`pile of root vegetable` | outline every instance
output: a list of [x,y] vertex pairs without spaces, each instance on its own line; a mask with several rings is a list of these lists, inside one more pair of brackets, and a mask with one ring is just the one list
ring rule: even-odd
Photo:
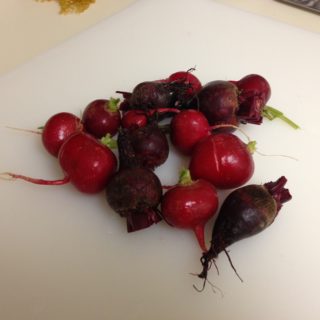
[[[136,232],[152,226],[162,220],[170,226],[193,230],[202,252],[201,261],[203,269],[199,276],[206,280],[209,269],[221,251],[227,253],[226,248],[237,241],[262,231],[274,221],[283,204],[291,198],[289,190],[285,188],[287,179],[283,176],[261,185],[247,185],[254,172],[254,143],[242,141],[234,132],[247,124],[261,125],[264,119],[281,118],[295,129],[299,127],[276,109],[266,106],[272,92],[266,78],[256,74],[250,74],[237,81],[212,81],[203,85],[191,70],[172,73],[167,79],[142,82],[136,85],[131,92],[117,91],[120,99],[97,99],[88,104],[80,117],[68,112],[61,112],[49,118],[40,132],[43,144],[48,153],[57,158],[64,173],[64,178],[51,181],[5,171],[1,176],[11,179],[20,179],[33,183],[47,185],[62,185],[70,182],[81,192],[91,194],[105,192],[106,200],[112,209],[125,220],[128,232]],[[171,148],[189,158],[189,166],[181,170],[180,178],[175,185],[163,186],[154,170],[166,162]],[[207,246],[204,234],[206,223],[214,218],[211,244]],[[219,212],[219,189],[231,190],[222,204]]]

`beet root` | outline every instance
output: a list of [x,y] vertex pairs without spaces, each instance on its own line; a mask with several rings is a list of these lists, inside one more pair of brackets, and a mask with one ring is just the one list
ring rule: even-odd
[[[216,81],[212,81],[206,84],[198,93],[196,97],[192,102],[206,117],[210,125],[219,125],[224,124],[237,125],[238,121],[236,115],[239,106],[238,103],[238,92],[237,88],[234,84],[227,81],[218,80]],[[232,131],[229,126],[228,130],[226,128],[224,129],[228,131]]]
[[120,164],[120,168],[137,167],[143,167],[153,169],[161,165],[167,160],[169,153],[169,144],[166,136],[156,124],[152,123],[142,127],[124,129],[119,132],[118,139],[118,143]]
[[240,240],[254,235],[262,231],[272,224],[281,208],[283,203],[289,201],[292,197],[288,189],[283,188],[288,180],[283,176],[276,181],[266,183],[263,185],[248,185],[237,189],[230,193],[222,204],[218,217],[213,228],[211,246],[209,250],[203,253],[201,260],[203,270],[199,275],[200,278],[206,279],[208,270],[211,264],[219,254],[220,252],[225,251],[231,263],[230,257],[226,251],[227,247]]
[[[193,90],[196,90],[200,84],[196,83],[194,79],[190,81],[192,76],[182,76],[173,74],[172,77],[165,80],[157,81],[144,81],[135,86],[132,92],[116,91],[117,93],[121,93],[124,99],[119,108],[124,111],[133,110],[141,110],[145,111],[149,110],[165,108],[184,108],[187,104],[193,95]],[[167,115],[162,115],[160,119],[171,116],[169,111]]]
[[137,167],[135,168],[128,168],[121,170],[113,176],[106,189],[106,198],[111,208],[121,216],[127,218],[127,228],[128,232],[131,232],[146,228],[160,221],[161,219],[157,208],[160,202],[162,195],[162,187],[159,179],[150,169]]

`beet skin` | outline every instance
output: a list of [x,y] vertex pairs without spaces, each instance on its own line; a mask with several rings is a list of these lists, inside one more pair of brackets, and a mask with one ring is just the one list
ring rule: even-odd
[[161,218],[158,213],[157,205],[159,205],[162,195],[162,187],[159,179],[150,169],[138,167],[134,167],[121,170],[115,174],[107,186],[106,193],[107,200],[112,209],[118,213],[121,216],[127,218],[127,228],[128,232],[131,232],[146,228],[155,223],[159,222]]
[[288,189],[283,188],[287,180],[282,176],[277,181],[266,183],[263,185],[248,185],[237,189],[229,194],[223,203],[213,229],[212,235],[211,246],[208,251],[203,253],[201,260],[203,266],[203,270],[199,277],[207,279],[207,272],[211,264],[221,251],[226,251],[226,248],[235,242],[254,235],[262,231],[272,224],[276,217],[283,203],[288,201],[292,198]]
[[169,153],[169,144],[166,136],[158,126],[156,123],[150,123],[143,127],[124,129],[119,132],[118,139],[118,144],[120,164],[120,168],[137,167],[143,167],[153,169],[161,165],[167,160]]

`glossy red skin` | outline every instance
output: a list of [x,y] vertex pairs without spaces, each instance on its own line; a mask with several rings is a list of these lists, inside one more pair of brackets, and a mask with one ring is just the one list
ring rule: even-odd
[[271,89],[269,84],[266,79],[259,75],[255,74],[250,74],[237,81],[230,81],[237,86],[238,90],[238,94],[239,108],[237,112],[237,116],[240,122],[246,123],[257,124],[261,124],[263,121],[263,116],[262,112],[265,106],[271,95]]
[[86,193],[97,193],[103,190],[112,176],[115,172],[117,168],[117,159],[113,152],[89,134],[83,132],[79,132],[70,136],[61,147],[58,157],[60,165],[67,176],[69,176],[71,181],[79,191]]
[[117,133],[120,126],[121,120],[121,116],[119,110],[113,111],[108,108],[109,100],[103,99],[97,99],[88,104],[83,113],[82,120],[85,130],[97,138],[101,138],[109,133],[112,137]]
[[202,85],[199,79],[190,72],[186,71],[178,71],[180,72],[176,72],[170,75],[168,79],[167,78],[168,82],[179,81],[183,81],[190,86],[189,90],[187,92],[188,95],[192,96],[201,90],[202,86]]
[[167,222],[175,227],[191,229],[200,224],[204,224],[213,216],[217,209],[218,205],[218,199],[216,190],[212,184],[204,180],[200,179],[185,185],[179,184],[169,190],[164,194],[161,206],[161,211]]
[[204,242],[204,227],[208,220],[213,217],[217,211],[218,205],[218,199],[215,187],[210,183],[204,180],[200,179],[185,185],[179,184],[172,188],[164,194],[161,204],[161,213],[166,222],[175,227],[186,229],[192,229],[195,233],[198,239],[200,245],[204,252],[206,249]]
[[236,85],[239,91],[239,96],[240,100],[247,99],[248,97],[257,96],[261,97],[264,101],[264,104],[268,101],[271,95],[271,88],[267,80],[263,77],[257,74],[250,74],[237,81],[234,82]]
[[147,125],[147,116],[142,112],[138,110],[130,110],[126,112],[125,112],[121,120],[121,125],[122,127],[127,129],[139,127],[143,127]]
[[201,140],[195,148],[191,157],[189,168],[192,178],[197,179],[201,178],[210,181],[216,188],[223,189],[235,188],[244,184],[252,177],[254,170],[254,162],[251,154],[248,150],[246,145],[236,136],[231,133],[216,133],[218,134],[213,134]]
[[210,127],[207,120],[204,115],[200,112],[195,110],[189,109],[191,110],[184,110],[174,116],[171,122],[170,127],[170,136],[172,144],[182,153],[186,155],[190,155],[196,143],[202,139],[210,134]]
[[77,131],[81,131],[83,126],[82,126],[80,118],[70,113],[65,112],[61,112],[54,115],[48,119],[42,131],[42,142],[46,150],[53,156],[57,157],[61,146],[69,136]]

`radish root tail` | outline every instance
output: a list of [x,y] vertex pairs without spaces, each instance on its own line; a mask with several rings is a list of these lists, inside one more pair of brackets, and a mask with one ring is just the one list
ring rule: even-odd
[[222,250],[224,251],[232,268],[237,276],[242,283],[243,281],[243,280],[237,271],[235,267],[227,250],[226,249]]
[[2,172],[1,174],[0,172],[0,179],[3,180],[12,181],[16,179],[16,178],[13,177],[10,173],[6,172]]
[[[219,292],[222,299],[224,296],[223,292],[219,287],[215,285],[210,281],[207,278],[205,279],[204,280],[201,288],[199,288],[194,284],[193,283],[193,288],[198,292],[200,293],[204,291],[207,282],[210,286],[213,292],[213,293],[217,294],[215,293]],[[199,276],[197,274],[191,273],[191,275],[195,276]]]
[[62,185],[66,184],[70,182],[70,178],[71,177],[67,176],[62,179],[54,180],[47,180],[35,178],[33,178],[26,176],[9,172],[2,172],[4,173],[0,173],[0,179],[11,181],[18,179],[23,180],[30,183],[41,185]]

